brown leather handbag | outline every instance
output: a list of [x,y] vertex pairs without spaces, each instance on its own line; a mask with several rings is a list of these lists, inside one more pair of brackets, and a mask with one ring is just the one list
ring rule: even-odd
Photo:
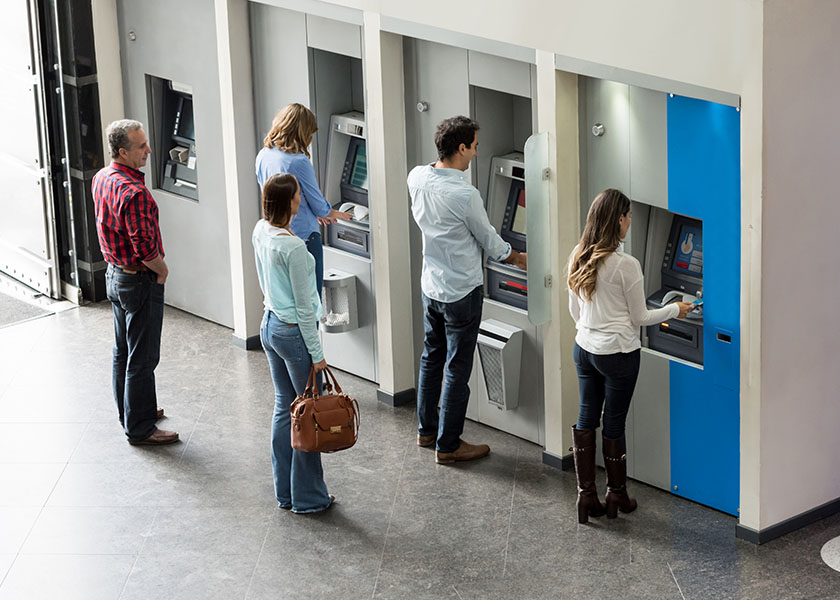
[[303,394],[298,396],[290,407],[291,419],[291,447],[296,450],[311,452],[334,452],[352,447],[357,441],[360,422],[358,401],[344,393],[329,368],[324,370],[324,395],[319,394],[314,366],[310,372],[306,387]]

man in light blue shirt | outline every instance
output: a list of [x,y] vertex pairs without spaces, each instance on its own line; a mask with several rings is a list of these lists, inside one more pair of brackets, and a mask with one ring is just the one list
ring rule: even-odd
[[[523,270],[527,268],[526,254],[513,250],[490,225],[480,194],[464,174],[477,152],[479,125],[463,115],[445,120],[438,125],[435,138],[439,159],[432,165],[420,165],[407,176],[413,216],[423,235],[423,265],[421,281],[424,310],[424,350],[421,360],[418,388],[418,446],[436,447],[436,462],[441,465],[480,458],[490,453],[488,445],[473,445],[461,440],[470,391],[468,387],[481,317],[483,293],[482,248],[490,258],[515,265]],[[440,416],[437,409],[440,401]]]

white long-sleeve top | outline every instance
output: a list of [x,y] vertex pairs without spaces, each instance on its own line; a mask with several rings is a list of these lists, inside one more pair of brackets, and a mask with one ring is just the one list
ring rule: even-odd
[[641,347],[639,327],[656,324],[678,316],[680,308],[674,303],[661,308],[652,310],[647,309],[641,266],[636,258],[623,252],[619,249],[606,257],[598,267],[596,289],[590,302],[579,297],[569,289],[569,310],[576,323],[577,332],[575,340],[580,347],[593,354],[601,355],[631,352]]

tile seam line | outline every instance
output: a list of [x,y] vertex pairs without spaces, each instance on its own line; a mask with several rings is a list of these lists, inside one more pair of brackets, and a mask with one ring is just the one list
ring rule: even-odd
[[264,538],[248,583],[244,597],[244,600],[247,600],[250,594],[254,578],[267,542],[267,539],[276,518],[278,508],[275,506],[270,519]]
[[[37,517],[33,522],[12,562],[0,582],[0,590],[4,584],[21,554],[21,550],[24,548],[30,537],[32,532],[40,519],[48,503],[65,472],[70,463],[70,459],[75,452],[90,425],[90,420],[85,426],[85,428],[70,455],[65,462],[61,472],[55,481],[49,493],[40,507]],[[50,464],[63,464],[61,463],[47,463]]]
[[122,599],[133,572],[145,546],[148,539],[151,535],[157,522],[160,513],[160,509],[156,508],[154,516],[146,532],[146,535],[143,536],[143,540],[139,548],[134,556],[134,560],[127,574],[118,598],[118,600]]
[[[220,369],[216,369],[209,387],[210,392],[207,398],[205,398],[201,406],[199,413],[194,422],[189,435],[177,461],[177,464],[181,464],[188,448],[191,442],[193,436],[210,399],[212,397],[219,382],[219,373]],[[225,356],[222,361],[222,365],[226,364],[232,348],[228,347],[225,352]]]
[[670,562],[666,562],[667,565],[674,581],[677,586],[679,592],[682,599],[682,600],[686,600],[685,596],[682,591],[681,587],[676,578],[673,569],[670,564]]
[[409,445],[407,442],[404,449],[403,459],[401,463],[400,474],[398,478],[393,497],[391,509],[389,515],[388,522],[383,540],[382,550],[372,593],[371,598],[375,598],[378,585],[379,576],[380,576],[387,546],[387,542],[391,527],[394,513],[403,475],[405,468],[405,464]]
[[506,570],[508,559],[508,554],[513,512],[515,499],[516,477],[518,468],[520,449],[518,445],[517,446],[513,477],[513,481],[511,493],[511,500],[510,504],[509,517],[504,555],[503,571],[502,575],[503,579],[506,575]]

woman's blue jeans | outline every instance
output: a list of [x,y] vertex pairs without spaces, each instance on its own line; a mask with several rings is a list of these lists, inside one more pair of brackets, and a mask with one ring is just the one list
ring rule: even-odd
[[320,453],[293,450],[291,446],[290,406],[297,396],[304,391],[312,363],[299,328],[296,324],[288,324],[282,321],[271,311],[266,311],[261,326],[260,334],[262,345],[268,360],[275,389],[275,403],[271,439],[273,473],[276,498],[282,508],[288,508],[297,513],[318,512],[328,507],[331,501],[324,479]]
[[577,369],[580,393],[580,409],[576,429],[598,429],[603,411],[603,436],[609,439],[619,439],[624,437],[626,418],[638,376],[640,365],[640,350],[627,353],[618,353],[606,355],[592,354],[575,344],[573,356]]

